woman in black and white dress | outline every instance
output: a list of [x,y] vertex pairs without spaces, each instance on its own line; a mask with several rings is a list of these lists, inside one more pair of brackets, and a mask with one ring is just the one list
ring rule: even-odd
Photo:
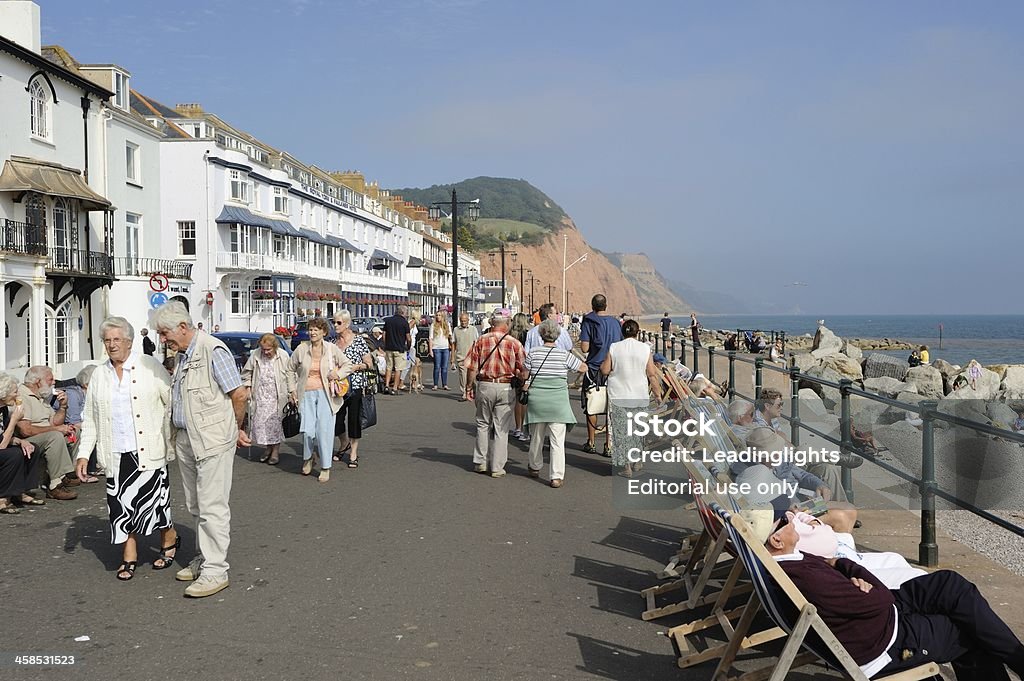
[[123,544],[123,560],[115,576],[125,582],[133,577],[138,560],[137,538],[160,530],[162,550],[151,566],[158,571],[171,567],[181,540],[171,521],[169,479],[166,464],[170,453],[165,450],[164,418],[170,399],[170,381],[168,373],[156,359],[133,349],[134,330],[128,321],[120,317],[110,317],[100,325],[100,332],[109,360],[95,371],[90,382],[83,413],[83,426],[76,464],[76,475],[84,480],[90,454],[96,449],[98,462],[107,472],[107,497],[112,543]]

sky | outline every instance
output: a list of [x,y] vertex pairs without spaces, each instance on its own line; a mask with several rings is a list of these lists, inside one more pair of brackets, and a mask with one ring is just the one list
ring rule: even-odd
[[385,187],[427,186],[483,175],[526,179],[562,205],[595,249],[647,253],[666,278],[739,297],[753,306],[813,314],[1024,314],[1020,284],[1024,244],[1024,2],[607,2],[603,0],[211,0],[171,3],[148,0],[41,0],[43,44],[62,44],[81,63],[116,63],[132,73],[132,87],[168,105],[193,101],[258,138],[322,169],[358,169]]

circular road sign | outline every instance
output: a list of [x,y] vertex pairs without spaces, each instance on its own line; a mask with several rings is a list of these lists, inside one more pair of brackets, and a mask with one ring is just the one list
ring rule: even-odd
[[154,292],[149,295],[149,302],[152,309],[158,308],[168,302],[168,298],[167,295],[161,292]]
[[150,289],[156,292],[164,292],[169,286],[169,279],[165,274],[159,273],[153,273],[149,280]]

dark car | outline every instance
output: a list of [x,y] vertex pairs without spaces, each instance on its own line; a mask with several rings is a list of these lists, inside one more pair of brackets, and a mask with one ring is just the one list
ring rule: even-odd
[[384,321],[376,317],[353,317],[351,323],[351,328],[355,334],[370,334],[375,326],[383,329],[384,325]]
[[[264,334],[256,332],[220,332],[212,335],[227,346],[240,370],[248,360],[253,350],[258,348],[259,340]],[[275,335],[280,347],[290,355],[291,351],[285,339]]]
[[[290,347],[292,352],[303,342],[309,341],[308,326],[308,320],[301,320],[296,322],[296,328],[295,332],[291,338]],[[328,320],[329,333],[325,340],[333,343],[338,338],[334,332],[332,322]]]

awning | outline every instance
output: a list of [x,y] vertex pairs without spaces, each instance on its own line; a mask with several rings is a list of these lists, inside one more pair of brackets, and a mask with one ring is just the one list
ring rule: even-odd
[[327,235],[326,238],[333,246],[355,253],[359,253],[363,252],[362,249],[343,238],[338,237],[331,235]]
[[375,249],[369,257],[370,261],[377,260],[388,261],[400,264],[404,264],[404,260],[398,258],[385,250],[379,249]]
[[287,221],[268,218],[258,215],[241,206],[224,205],[220,214],[214,222],[228,224],[234,223],[266,228],[270,229],[273,233],[286,236],[301,236],[302,234]]
[[38,192],[45,195],[77,199],[81,202],[82,208],[87,211],[111,211],[115,210],[110,201],[97,193],[88,186],[79,170],[22,156],[12,156],[5,164],[0,179],[0,192],[15,192],[21,194],[28,192]]
[[312,230],[303,228],[299,230],[300,235],[315,243],[318,243],[330,246],[334,246],[335,245],[326,237]]
[[420,258],[414,256],[410,256],[409,262],[407,263],[407,267],[414,268],[419,268],[424,266],[424,260]]

